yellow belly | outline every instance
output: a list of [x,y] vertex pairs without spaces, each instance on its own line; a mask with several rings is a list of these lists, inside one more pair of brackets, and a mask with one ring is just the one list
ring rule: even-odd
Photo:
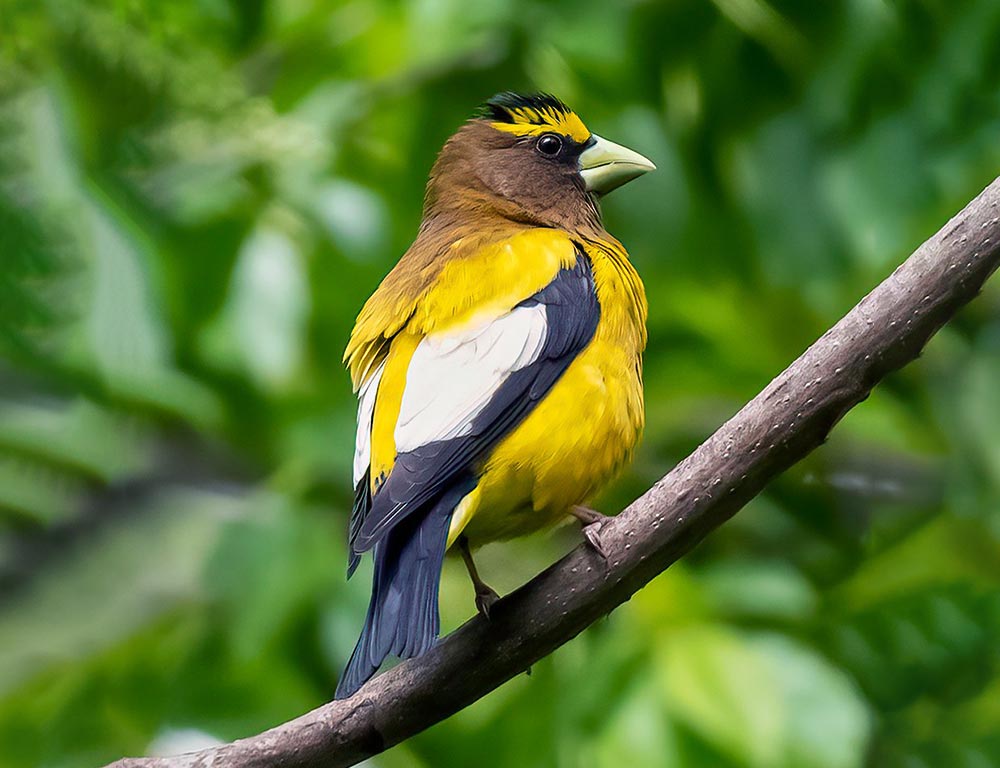
[[635,357],[598,335],[576,359],[550,391],[518,427],[499,444],[484,467],[478,485],[456,509],[449,534],[449,545],[463,532],[473,546],[530,533],[559,522],[571,506],[584,502],[609,482],[629,460],[638,441],[644,422],[641,374]]

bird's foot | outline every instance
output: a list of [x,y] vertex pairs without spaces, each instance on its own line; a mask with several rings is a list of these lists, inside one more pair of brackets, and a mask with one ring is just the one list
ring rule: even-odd
[[582,528],[583,535],[587,540],[589,544],[604,560],[608,560],[609,556],[607,551],[600,536],[600,530],[603,524],[598,522],[586,526]]
[[487,585],[480,577],[472,556],[470,545],[466,537],[461,535],[458,542],[461,553],[474,587],[475,597],[475,604],[478,611],[485,619],[489,620],[491,607],[501,598],[497,592]]
[[604,559],[608,560],[608,552],[601,539],[600,532],[605,522],[612,518],[587,507],[575,506],[570,509],[570,513],[582,523],[582,533],[592,548]]
[[490,620],[490,611],[495,604],[500,598],[499,594],[494,590],[483,582],[479,582],[475,588],[475,603],[478,611],[486,620]]

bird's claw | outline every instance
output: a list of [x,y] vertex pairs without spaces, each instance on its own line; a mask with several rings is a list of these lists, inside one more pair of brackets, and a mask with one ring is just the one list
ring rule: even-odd
[[501,598],[496,591],[484,584],[476,589],[475,602],[478,611],[486,620],[490,620],[490,612],[493,606]]
[[609,556],[607,551],[600,536],[600,531],[603,526],[603,522],[598,521],[588,524],[582,528],[582,532],[588,543],[604,560],[608,560]]
[[570,514],[578,519],[582,525],[582,533],[592,548],[606,561],[609,559],[608,551],[599,535],[604,523],[611,518],[587,507],[578,505],[571,508]]

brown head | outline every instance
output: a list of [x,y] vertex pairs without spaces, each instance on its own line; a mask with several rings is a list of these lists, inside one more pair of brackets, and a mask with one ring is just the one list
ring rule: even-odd
[[445,144],[431,172],[425,198],[424,221],[496,216],[530,225],[553,226],[571,230],[600,228],[600,213],[596,198],[656,167],[649,160],[635,152],[591,133],[573,111],[555,97],[543,94],[525,96],[505,92],[494,97]]

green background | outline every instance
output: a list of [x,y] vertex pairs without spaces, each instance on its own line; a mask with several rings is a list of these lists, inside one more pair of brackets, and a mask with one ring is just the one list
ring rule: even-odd
[[[722,423],[1000,171],[1000,4],[993,0],[573,2],[236,0],[0,0],[0,766],[94,766],[123,755],[186,748],[254,733],[327,701],[356,636],[367,601],[369,569],[345,583],[344,531],[349,507],[354,402],[339,360],[355,312],[415,235],[426,174],[442,142],[486,98],[500,89],[551,90],[576,108],[591,129],[649,155],[660,168],[606,199],[606,225],[626,244],[649,290],[648,431],[636,463],[597,504],[614,512],[658,478]],[[684,560],[578,639],[462,713],[370,762],[371,766],[718,766],[722,768],[984,768],[1000,762],[1000,290],[996,283],[935,338],[919,361],[889,378],[838,426],[828,444],[777,482]],[[580,540],[573,528],[484,550],[480,570],[502,592],[518,586]],[[446,564],[441,603],[446,630],[473,614],[472,594],[460,563]]]

